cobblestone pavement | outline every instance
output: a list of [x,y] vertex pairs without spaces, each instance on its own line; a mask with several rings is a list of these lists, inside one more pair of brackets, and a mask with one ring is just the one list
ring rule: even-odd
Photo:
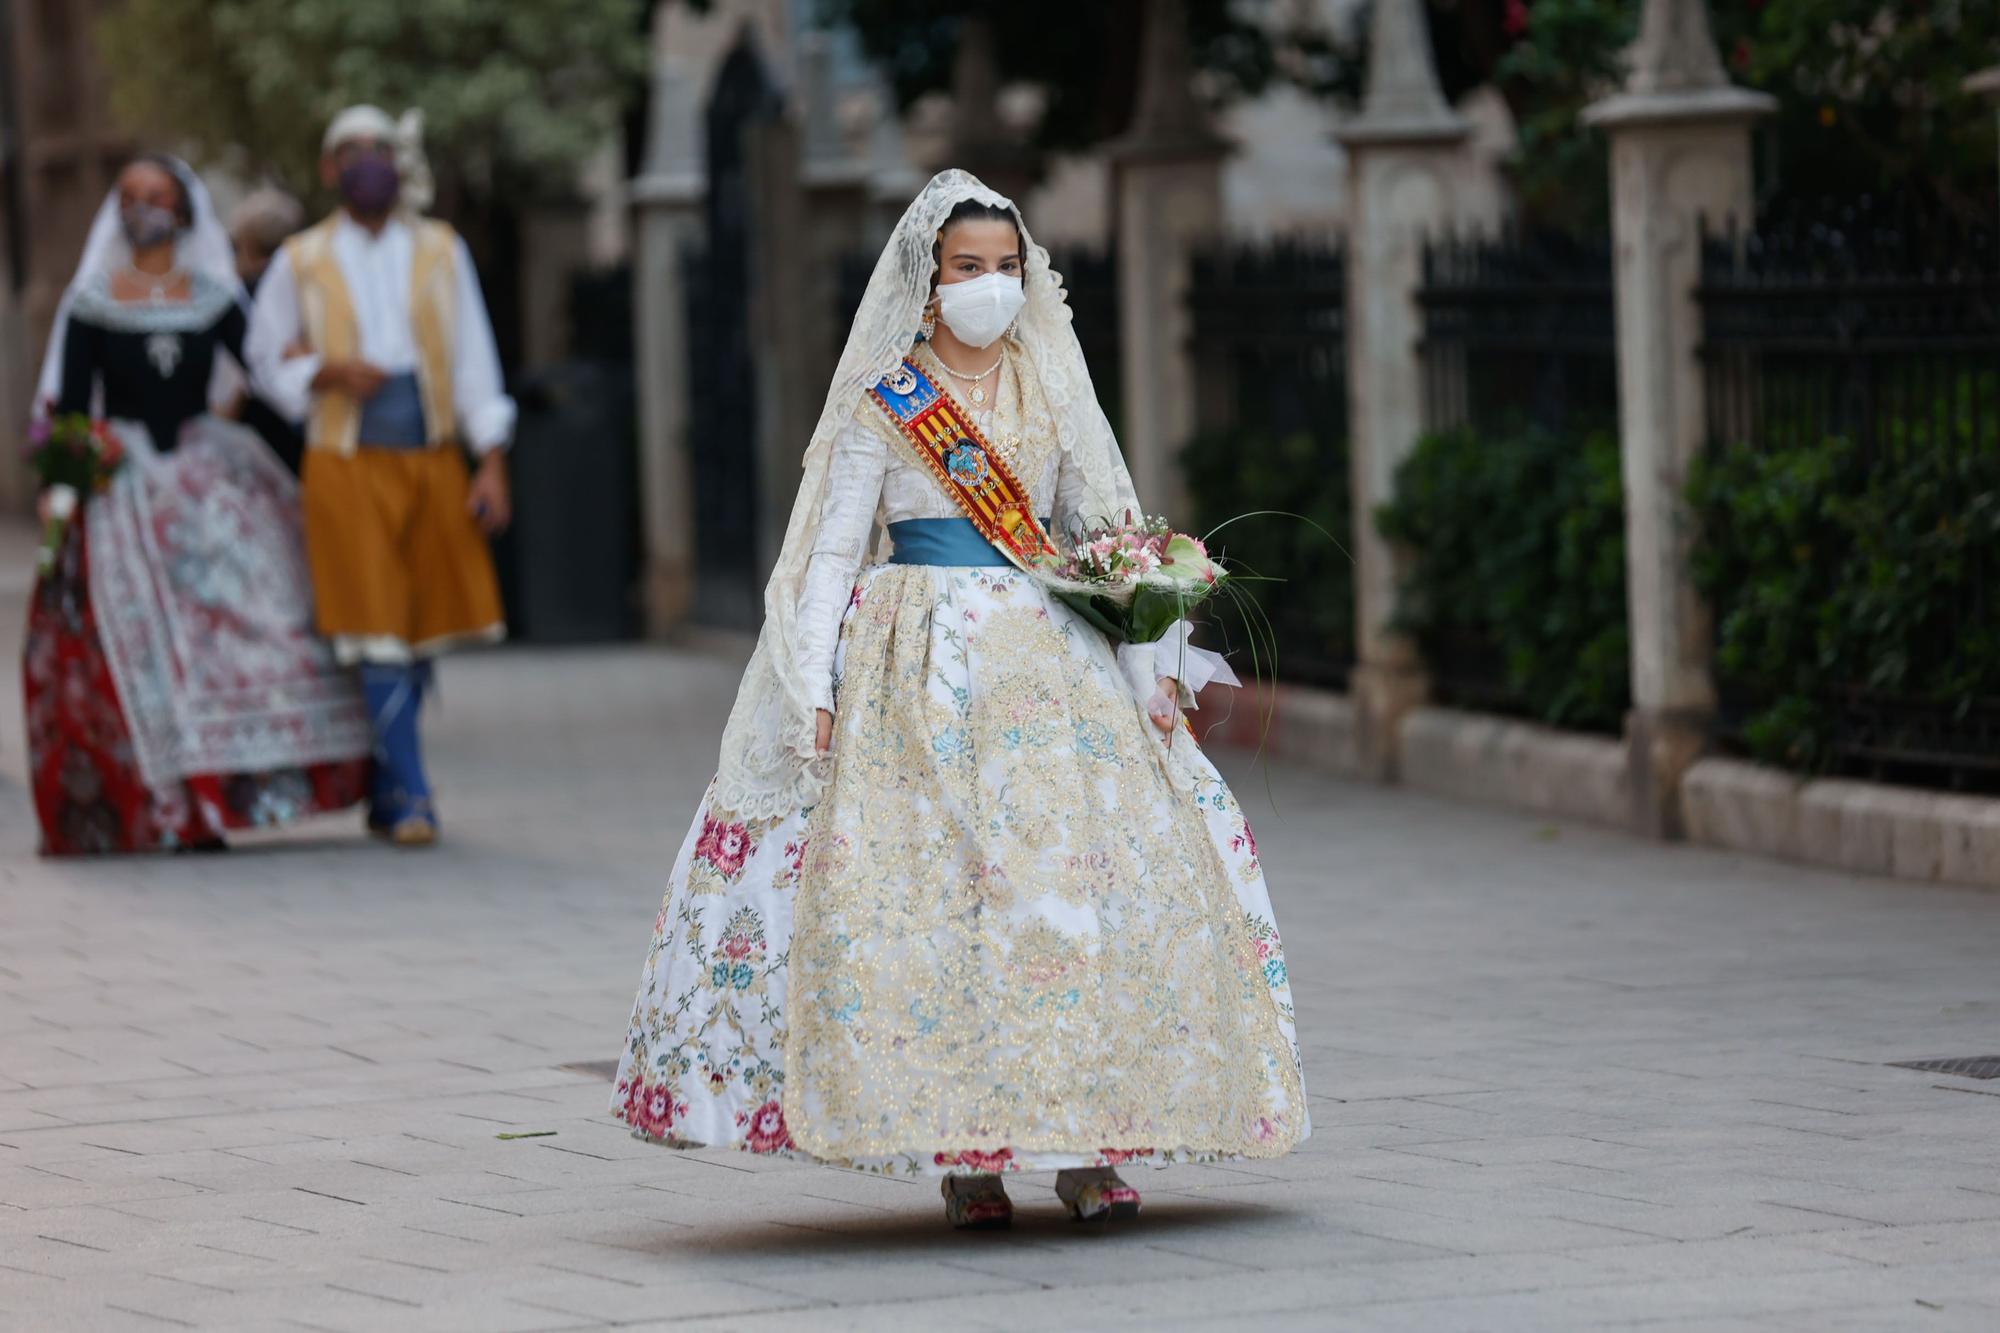
[[[735,671],[725,658],[637,650],[501,652],[452,664],[433,731],[450,841],[433,854],[395,855],[339,821],[217,856],[90,863],[37,861],[14,705],[0,722],[0,1329],[428,1330],[1050,1328],[1858,1330],[2000,1328],[2000,1084],[1886,1067],[1889,1061],[2000,1053],[2000,897],[1821,873],[1533,821],[1277,768],[1265,784],[1240,758],[1230,766],[1254,811],[1291,957],[1318,1135],[1280,1163],[1142,1174],[1146,1214],[1115,1232],[1071,1228],[1040,1179],[1021,1184],[1022,1221],[1010,1235],[960,1235],[943,1228],[935,1187],[734,1156],[677,1155],[631,1141],[604,1113],[604,1075],[574,1065],[615,1057],[667,864],[706,778]],[[25,590],[18,575],[0,594],[10,634]]]

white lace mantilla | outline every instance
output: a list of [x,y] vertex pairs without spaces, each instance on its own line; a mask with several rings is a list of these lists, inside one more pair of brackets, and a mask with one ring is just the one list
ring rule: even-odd
[[[933,245],[945,220],[960,203],[973,200],[1013,210],[1013,203],[962,170],[942,171],[925,186],[900,220],[872,273],[803,462],[803,474],[781,552],[764,596],[765,622],[726,725],[716,778],[715,803],[746,818],[776,819],[813,804],[824,784],[827,764],[815,754],[815,714],[825,698],[823,661],[809,646],[801,606],[812,555],[822,547],[823,510],[836,438],[853,422],[866,394],[912,353],[934,275]],[[1093,388],[1059,278],[1017,214],[1025,255],[1025,303],[1010,351],[1046,401],[1055,443],[1075,477],[1080,511],[1108,515],[1139,508],[1128,473]]]

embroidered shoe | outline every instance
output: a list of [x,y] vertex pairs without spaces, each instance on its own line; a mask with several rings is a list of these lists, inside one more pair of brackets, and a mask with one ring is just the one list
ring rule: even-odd
[[1056,1184],[1056,1193],[1067,1209],[1073,1222],[1098,1222],[1110,1219],[1127,1220],[1137,1217],[1140,1206],[1140,1194],[1120,1178],[1113,1169],[1106,1167],[1059,1171]]
[[996,1230],[1010,1228],[1013,1216],[1013,1206],[998,1175],[947,1175],[940,1182],[948,1221],[958,1230]]

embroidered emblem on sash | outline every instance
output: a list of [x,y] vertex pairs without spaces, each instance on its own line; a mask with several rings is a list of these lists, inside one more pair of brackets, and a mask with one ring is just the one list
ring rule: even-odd
[[885,377],[870,393],[981,535],[1018,566],[1026,569],[1041,556],[1057,554],[1054,546],[1035,514],[1030,495],[1000,455],[993,451],[975,425],[908,360]]

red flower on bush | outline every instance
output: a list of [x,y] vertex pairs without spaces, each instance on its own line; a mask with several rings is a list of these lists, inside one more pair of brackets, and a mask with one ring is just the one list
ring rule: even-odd
[[779,1102],[774,1099],[765,1103],[751,1114],[745,1136],[746,1145],[750,1152],[768,1154],[790,1149],[794,1146]]

